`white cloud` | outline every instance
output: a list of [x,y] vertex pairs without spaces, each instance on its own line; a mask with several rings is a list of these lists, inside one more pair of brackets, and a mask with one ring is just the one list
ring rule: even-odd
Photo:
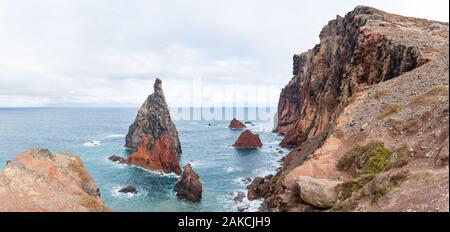
[[[448,21],[448,1],[408,1],[404,0],[390,1],[357,0],[341,1],[263,1],[251,0],[247,1],[229,0],[160,1],[54,0],[0,0],[0,106],[87,105],[139,105],[152,90],[152,85],[155,77],[160,77],[163,81],[169,103],[180,101],[178,93],[192,90],[192,79],[200,77],[213,93],[225,86],[234,85],[238,88],[251,89],[253,84],[279,89],[290,79],[292,55],[308,49],[318,42],[318,35],[322,27],[338,14],[342,15],[351,10],[357,5],[370,5],[390,12],[444,21]],[[212,96],[214,102],[224,102],[229,100],[219,96]],[[277,100],[277,93],[267,93],[274,105]]]

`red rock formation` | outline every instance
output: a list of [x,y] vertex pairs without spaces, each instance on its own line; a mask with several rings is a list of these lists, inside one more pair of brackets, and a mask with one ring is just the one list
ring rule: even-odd
[[262,147],[262,143],[258,134],[254,134],[249,130],[244,130],[246,131],[242,132],[236,141],[232,146],[236,148],[241,148],[245,149],[254,148],[258,148]]
[[233,119],[230,123],[229,126],[229,128],[234,129],[241,129],[246,128],[245,124],[244,124],[240,121],[234,118]]
[[[358,7],[344,17],[338,17],[330,22],[325,26],[320,34],[320,43],[310,50],[294,57],[293,78],[281,92],[278,107],[278,122],[276,131],[286,135],[280,145],[287,147],[295,147],[316,136],[326,136],[337,116],[355,93],[369,86],[398,76],[428,62],[433,52],[429,47],[418,47],[403,38],[411,31],[402,31],[401,24],[391,23],[401,21],[399,16],[386,13],[370,7]],[[426,27],[437,22],[410,18],[406,19],[418,22],[419,27]],[[414,39],[418,37],[410,37]]]
[[176,149],[171,142],[171,138],[168,134],[164,134],[159,137],[154,143],[150,152],[149,153],[147,149],[148,145],[148,139],[146,135],[142,134],[141,140],[141,144],[135,152],[132,152],[128,158],[127,162],[150,170],[162,171],[166,173],[174,172],[179,175],[181,172],[178,159],[179,159],[178,154]]

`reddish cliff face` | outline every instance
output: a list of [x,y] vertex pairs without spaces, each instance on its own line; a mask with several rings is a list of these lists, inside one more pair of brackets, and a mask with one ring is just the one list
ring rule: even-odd
[[249,149],[262,147],[262,143],[258,134],[254,134],[249,130],[244,130],[246,131],[242,132],[236,141],[232,146],[236,148]]
[[[293,78],[281,92],[278,107],[278,122],[276,131],[286,135],[281,145],[287,147],[295,147],[308,140],[318,136],[326,136],[336,118],[355,93],[364,89],[371,85],[391,79],[422,65],[435,57],[436,50],[426,44],[431,41],[424,41],[416,35],[409,37],[413,30],[407,30],[408,23],[405,19],[409,20],[421,30],[430,30],[434,23],[439,28],[439,23],[420,19],[408,18],[390,14],[368,7],[358,7],[353,11],[349,13],[344,17],[338,17],[330,22],[325,26],[320,34],[320,43],[310,50],[294,57]],[[437,30],[436,35],[443,32]]]
[[150,170],[180,174],[181,170],[179,164],[179,156],[182,152],[177,130],[171,119],[169,111],[162,88],[162,80],[156,79],[154,86],[154,92],[149,96],[140,108],[134,122],[130,127],[125,140],[125,146],[131,149],[130,155],[127,161],[128,163],[137,165]]

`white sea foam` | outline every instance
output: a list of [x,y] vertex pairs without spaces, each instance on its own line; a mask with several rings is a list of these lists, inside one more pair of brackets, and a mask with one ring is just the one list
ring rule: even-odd
[[101,141],[95,140],[90,140],[92,141],[88,141],[84,143],[83,142],[83,146],[89,147],[93,147],[100,146],[101,145]]
[[234,197],[237,196],[238,192],[243,192],[247,197],[248,190],[246,189],[241,189],[229,195],[224,199],[226,202],[228,207],[232,206],[231,207],[231,211],[239,211],[239,208],[243,208],[244,213],[245,212],[254,212],[259,211],[259,209],[263,202],[263,199],[258,199],[251,201],[246,197],[242,198],[242,202],[234,202]]

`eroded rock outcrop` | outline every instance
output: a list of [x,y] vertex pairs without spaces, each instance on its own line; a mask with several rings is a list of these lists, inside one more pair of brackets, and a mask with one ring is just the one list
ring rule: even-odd
[[181,199],[187,200],[193,202],[200,202],[202,197],[202,184],[201,184],[199,176],[194,172],[190,164],[188,164],[183,167],[183,171],[180,179],[177,183],[174,188],[174,191],[177,192],[177,196]]
[[232,146],[236,148],[245,149],[251,149],[258,148],[262,147],[262,143],[258,134],[255,134],[253,133],[249,130],[244,130],[246,131],[242,132],[236,141]]
[[233,118],[229,125],[229,128],[234,129],[241,129],[246,128],[245,124],[244,124],[240,121],[234,118]]
[[82,162],[79,157],[68,154],[51,153],[46,149],[29,149],[15,158],[14,160],[8,161],[5,167],[0,173],[0,211],[52,212],[71,211],[112,211],[105,204],[100,196],[100,192],[93,180],[84,167]]
[[131,150],[127,162],[151,170],[158,171],[162,171],[166,173],[172,173],[180,174],[181,170],[179,164],[179,156],[182,152],[177,130],[171,119],[169,111],[162,88],[162,80],[156,79],[154,86],[154,92],[146,100],[140,108],[134,122],[130,127],[125,140],[125,146]]

